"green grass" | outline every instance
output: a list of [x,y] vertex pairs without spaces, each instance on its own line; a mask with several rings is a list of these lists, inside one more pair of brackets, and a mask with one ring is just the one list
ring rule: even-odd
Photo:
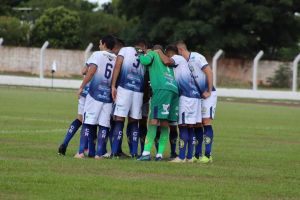
[[139,162],[131,160],[98,160],[89,159],[77,160],[72,157],[77,149],[79,138],[78,132],[71,142],[65,157],[57,156],[57,147],[63,139],[66,130],[72,120],[76,117],[77,107],[76,92],[72,90],[51,90],[36,88],[0,87],[0,199],[73,199],[168,199],[300,199],[300,193],[300,107],[294,106],[290,107],[277,105],[255,104],[222,101],[218,102],[216,117],[214,124],[215,137],[213,149],[214,163],[208,165],[192,164],[177,164],[165,162]]

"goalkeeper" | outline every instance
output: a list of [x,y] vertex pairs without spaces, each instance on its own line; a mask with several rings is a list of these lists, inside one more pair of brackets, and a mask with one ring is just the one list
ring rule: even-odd
[[150,83],[152,88],[153,94],[150,103],[150,109],[148,125],[148,131],[146,137],[144,150],[141,156],[138,160],[143,161],[147,161],[151,160],[150,152],[156,135],[157,126],[161,126],[161,133],[159,141],[159,145],[155,160],[157,161],[162,160],[165,147],[169,137],[169,122],[177,122],[178,118],[178,87],[174,77],[174,73],[172,68],[170,68],[163,64],[158,54],[155,50],[162,49],[161,45],[155,45],[152,50],[148,50],[147,54],[138,56],[142,65],[149,68]]

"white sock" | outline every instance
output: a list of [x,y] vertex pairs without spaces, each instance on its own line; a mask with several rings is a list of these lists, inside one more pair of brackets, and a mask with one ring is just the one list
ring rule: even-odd
[[142,156],[146,156],[151,154],[150,153],[149,151],[143,151]]
[[163,157],[162,154],[156,154],[156,158],[161,157],[162,158]]

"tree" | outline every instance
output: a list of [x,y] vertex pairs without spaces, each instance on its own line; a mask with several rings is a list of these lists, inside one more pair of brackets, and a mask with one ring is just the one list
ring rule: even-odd
[[24,46],[28,45],[29,38],[30,26],[28,23],[22,22],[18,19],[14,17],[2,16],[0,16],[0,37],[4,38],[5,44],[12,45],[20,45]]
[[80,19],[78,14],[76,11],[72,11],[62,6],[55,8],[51,8],[45,11],[41,17],[37,19],[32,35],[32,44],[36,46],[41,46],[47,39],[51,46],[55,48],[77,48],[80,44],[80,40],[79,36],[80,30]]
[[139,35],[144,34],[146,38],[164,44],[181,39],[186,40],[190,48],[196,50],[212,54],[218,49],[221,48],[225,50],[227,56],[234,57],[252,57],[261,49],[265,51],[265,58],[276,58],[281,55],[280,50],[297,46],[300,36],[300,22],[299,17],[295,16],[295,12],[300,10],[300,1],[294,0],[282,0],[278,1],[268,0],[261,1],[257,0],[191,0],[187,1],[155,0],[136,1],[132,0],[124,0],[120,1],[112,1],[117,4],[116,8],[120,17],[124,16],[128,19],[138,19],[136,26],[136,30]]

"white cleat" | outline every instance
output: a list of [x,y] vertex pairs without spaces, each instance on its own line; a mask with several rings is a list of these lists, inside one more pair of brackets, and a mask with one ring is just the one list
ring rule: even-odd
[[84,154],[82,152],[81,154],[77,153],[76,154],[74,157],[75,158],[80,159],[84,158]]

